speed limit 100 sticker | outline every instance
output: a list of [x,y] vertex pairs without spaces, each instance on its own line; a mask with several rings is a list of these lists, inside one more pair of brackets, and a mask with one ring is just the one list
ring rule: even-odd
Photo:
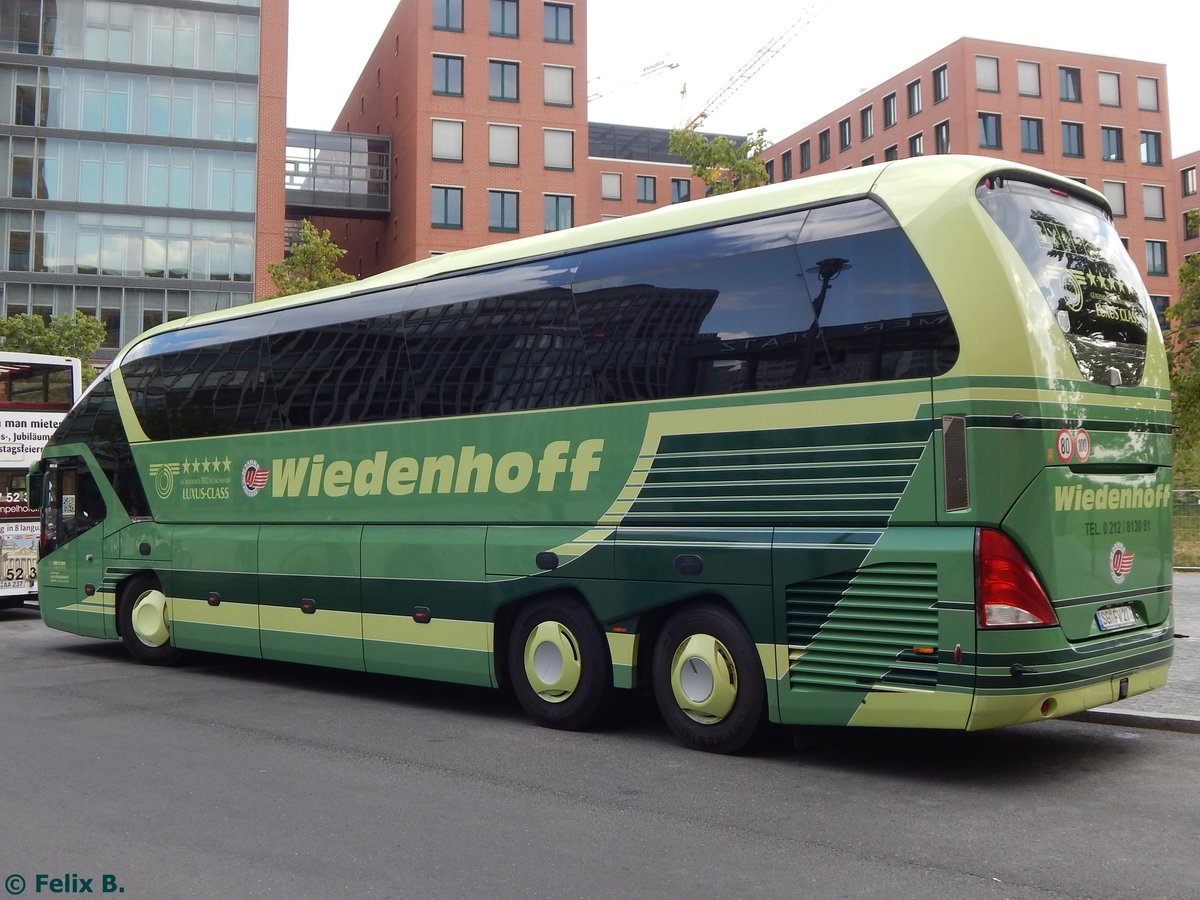
[[1080,462],[1086,462],[1090,456],[1091,450],[1091,442],[1089,433],[1083,428],[1078,428],[1075,433],[1075,454]]
[[1055,449],[1060,460],[1064,463],[1070,462],[1075,457],[1081,462],[1085,462],[1089,459],[1091,452],[1091,440],[1088,431],[1082,427],[1077,429],[1062,429],[1057,433]]

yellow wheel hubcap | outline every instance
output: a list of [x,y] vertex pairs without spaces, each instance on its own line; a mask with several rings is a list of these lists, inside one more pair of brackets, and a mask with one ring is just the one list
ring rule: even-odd
[[158,647],[166,644],[169,639],[169,632],[166,619],[166,597],[161,591],[153,590],[144,593],[135,600],[132,611],[132,623],[134,631],[140,641],[150,647]]
[[681,710],[699,724],[716,724],[724,720],[736,702],[738,690],[736,666],[730,653],[723,643],[711,635],[695,634],[683,641],[674,654],[671,669],[671,684],[673,695]]
[[524,653],[524,663],[527,680],[537,695],[548,702],[557,703],[568,699],[579,685],[581,670],[578,643],[568,628],[559,622],[546,621],[538,624],[531,632],[526,642]]

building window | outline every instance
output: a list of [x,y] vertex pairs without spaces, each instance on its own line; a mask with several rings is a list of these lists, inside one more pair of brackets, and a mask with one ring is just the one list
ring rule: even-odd
[[456,187],[433,186],[431,191],[432,205],[432,214],[431,223],[434,228],[443,228],[462,229],[462,203],[463,189]]
[[861,162],[862,167],[869,166],[875,164],[875,158],[873,155],[864,158]]
[[999,62],[998,58],[986,56],[976,56],[976,90],[987,92],[999,92]]
[[1137,80],[1139,109],[1145,111],[1159,111],[1158,79],[1138,76]]
[[672,196],[671,203],[678,203],[685,202],[691,199],[691,184],[690,179],[684,178],[671,178]]
[[906,88],[907,106],[907,114],[909,118],[916,115],[921,111],[921,93],[920,78],[909,83]]
[[770,184],[775,183],[774,160],[765,160],[765,166],[767,181]]
[[1043,123],[1041,119],[1022,117],[1020,121],[1021,127],[1021,148],[1023,152],[1040,153],[1044,152]]
[[519,196],[517,192],[496,190],[489,190],[488,199],[489,231],[514,233],[519,230],[518,209]]
[[819,161],[823,162],[830,160],[831,152],[830,131],[827,129],[819,133],[818,139],[819,149]]
[[544,30],[545,40],[549,42],[569,43],[573,42],[572,29],[572,6],[548,3],[544,6]]
[[898,145],[892,145],[884,149],[884,161],[893,161],[899,159],[899,152]]
[[1060,99],[1069,102],[1081,102],[1081,80],[1079,68],[1059,67]]
[[433,0],[434,10],[434,28],[440,30],[463,31],[463,0]]
[[842,152],[850,148],[852,142],[851,123],[849,118],[845,118],[839,122],[839,147]]
[[1120,107],[1120,81],[1119,74],[1108,72],[1098,72],[1099,103],[1103,106]]
[[1123,161],[1123,130],[1120,128],[1101,126],[1102,158],[1106,161]]
[[1163,276],[1167,275],[1166,250],[1166,241],[1146,240],[1146,270],[1148,275]]
[[1065,157],[1083,157],[1083,127],[1081,123],[1062,122],[1062,152]]
[[1164,190],[1162,186],[1152,185],[1143,185],[1143,217],[1150,220],[1165,220],[1164,201]]
[[950,147],[950,125],[949,121],[944,121],[934,126],[935,146],[935,152],[939,154],[947,154],[951,152]]
[[637,175],[636,180],[637,202],[656,203],[656,176],[649,176]]
[[933,95],[935,104],[939,103],[947,99],[949,94],[948,73],[948,67],[944,65],[934,70],[933,75]]
[[811,167],[811,144],[809,140],[805,140],[799,145],[800,161],[800,172],[807,172]]
[[432,155],[434,160],[461,162],[463,158],[463,121],[435,119],[432,122]]
[[1167,330],[1170,326],[1166,313],[1170,300],[1169,296],[1155,295],[1150,295],[1150,299],[1152,306],[1155,311],[1157,320],[1162,330]]
[[519,165],[519,127],[512,125],[489,124],[489,163],[493,165],[514,166]]
[[1181,192],[1184,197],[1193,195],[1197,193],[1197,171],[1195,166],[1184,168],[1181,172]]
[[[1200,237],[1200,225],[1193,224],[1194,220],[1192,216],[1185,212],[1183,218],[1183,223],[1185,240],[1193,240]],[[1194,210],[1191,212],[1197,212]]]
[[518,5],[517,0],[490,0],[489,33],[495,36],[518,37]]
[[897,98],[895,92],[884,97],[883,102],[884,128],[889,128],[895,125],[897,120]]
[[785,181],[792,179],[792,155],[790,150],[782,152],[781,159],[781,179]]
[[1002,148],[1001,137],[1001,118],[999,114],[982,112],[978,114],[979,147],[985,149],[998,149]]
[[602,173],[601,178],[601,195],[602,199],[611,200],[621,200],[621,177],[620,173]]
[[908,138],[908,151],[910,157],[915,157],[923,155],[923,133],[918,133]]
[[441,95],[462,96],[463,92],[463,58],[456,56],[433,55],[433,93]]
[[544,105],[573,107],[573,69],[565,66],[548,65],[544,67]]
[[1161,142],[1161,134],[1157,132],[1142,131],[1140,136],[1141,154],[1141,163],[1148,165],[1162,165]]
[[1111,208],[1112,212],[1115,217],[1126,217],[1125,184],[1121,182],[1108,181],[1104,181],[1102,187],[1103,192],[1108,201]]
[[874,135],[873,115],[873,106],[869,106],[860,110],[860,140],[866,141]]
[[516,62],[489,60],[489,99],[515,102],[519,99],[518,86],[518,78],[519,66]]
[[1018,91],[1021,96],[1041,97],[1040,81],[1040,64],[1035,62],[1018,61]]
[[556,195],[546,194],[544,198],[544,228],[546,232],[561,230],[573,227],[573,197],[566,195]]
[[550,129],[544,129],[544,165],[545,169],[573,170],[573,143],[574,133],[568,130]]

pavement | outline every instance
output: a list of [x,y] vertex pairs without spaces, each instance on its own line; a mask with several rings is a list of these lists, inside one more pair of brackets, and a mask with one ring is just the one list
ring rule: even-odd
[[1173,659],[1165,687],[1071,717],[1076,720],[1108,724],[1186,732],[1200,734],[1200,571],[1176,571],[1174,577],[1174,604],[1176,640]]

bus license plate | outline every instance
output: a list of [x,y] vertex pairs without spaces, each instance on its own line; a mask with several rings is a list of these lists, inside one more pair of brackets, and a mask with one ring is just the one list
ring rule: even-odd
[[1096,615],[1097,624],[1102,631],[1109,631],[1132,627],[1136,625],[1136,618],[1132,609],[1129,604],[1097,610]]

